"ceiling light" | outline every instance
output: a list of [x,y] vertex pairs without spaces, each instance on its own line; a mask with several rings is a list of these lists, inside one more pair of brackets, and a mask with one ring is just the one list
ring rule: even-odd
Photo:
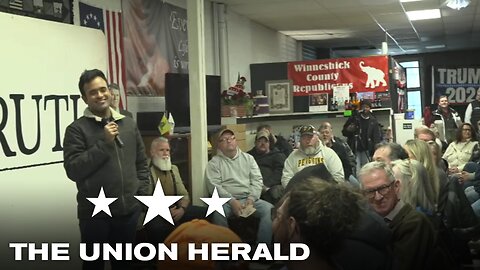
[[428,9],[430,10],[425,10],[407,11],[406,13],[410,21],[422,20],[431,19],[441,18],[440,10],[438,9]]
[[447,0],[446,4],[448,8],[459,10],[466,7],[470,4],[470,0]]

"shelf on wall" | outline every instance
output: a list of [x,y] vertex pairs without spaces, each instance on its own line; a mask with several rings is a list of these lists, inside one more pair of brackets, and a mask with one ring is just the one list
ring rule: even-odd
[[[344,111],[326,111],[324,112],[300,112],[284,114],[269,114],[255,115],[251,117],[222,117],[222,124],[239,124],[255,122],[270,120],[286,120],[303,119],[307,119],[335,117],[344,117]],[[391,108],[376,108],[371,110],[374,112],[388,112],[391,116],[393,112]]]

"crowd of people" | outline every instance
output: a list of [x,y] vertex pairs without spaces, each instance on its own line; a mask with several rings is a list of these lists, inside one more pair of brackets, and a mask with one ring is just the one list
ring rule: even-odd
[[[310,249],[310,256],[304,261],[285,261],[282,269],[446,269],[458,269],[472,261],[468,243],[480,237],[478,219],[480,215],[480,153],[476,134],[477,124],[458,123],[458,114],[449,107],[445,97],[440,97],[439,108],[433,115],[443,122],[442,136],[428,125],[415,128],[415,137],[402,145],[382,140],[379,125],[367,102],[347,120],[341,132],[347,139],[334,136],[332,125],[327,122],[318,123],[318,127],[308,124],[300,128],[300,143],[297,149],[292,149],[281,136],[276,136],[269,125],[258,126],[253,149],[245,153],[238,147],[235,131],[223,128],[215,138],[216,154],[209,160],[203,179],[210,196],[215,190],[221,198],[230,198],[223,206],[225,216],[216,211],[206,219],[206,207],[192,206],[188,192],[175,165],[170,160],[169,138],[159,137],[151,143],[148,160],[141,136],[133,120],[118,110],[104,74],[98,70],[87,70],[80,76],[79,87],[82,98],[87,105],[83,115],[67,127],[64,138],[64,165],[67,175],[77,186],[78,215],[81,239],[87,246],[87,253],[93,252],[93,243],[135,243],[138,229],[146,231],[147,240],[154,243],[215,241],[232,243],[244,240],[229,228],[233,218],[240,217],[245,209],[255,209],[251,217],[258,220],[254,245],[265,244],[271,249],[274,243],[280,243],[287,250],[290,243],[305,243]],[[134,196],[151,195],[159,183],[165,195],[177,195],[183,197],[170,207],[173,224],[157,216],[144,226],[140,223],[146,211]],[[158,270],[165,266],[188,269],[246,269],[248,262],[185,262],[163,262],[158,265]],[[119,198],[110,204],[111,214],[104,212],[93,214],[96,206],[89,200],[104,192],[103,196]],[[112,269],[133,269],[133,261],[117,261],[111,258]],[[83,269],[104,269],[104,260],[84,261]],[[475,113],[468,120],[474,121],[479,117]],[[480,105],[474,104],[473,112]]]

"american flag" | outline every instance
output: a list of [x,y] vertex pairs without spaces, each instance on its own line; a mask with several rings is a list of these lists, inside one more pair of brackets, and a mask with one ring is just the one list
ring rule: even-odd
[[23,0],[9,0],[9,7],[13,9],[22,10],[23,10]]
[[80,25],[102,30],[106,35],[108,43],[108,69],[107,73],[108,83],[116,83],[120,89],[120,108],[126,109],[126,103],[125,84],[126,80],[125,75],[125,65],[123,59],[123,43],[122,20],[121,12],[115,12],[99,8],[80,2],[79,3]]

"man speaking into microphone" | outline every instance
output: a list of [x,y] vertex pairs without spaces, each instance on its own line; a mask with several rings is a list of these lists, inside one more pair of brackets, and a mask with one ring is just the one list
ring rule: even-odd
[[[82,243],[86,243],[87,249],[86,255],[91,256],[93,251],[93,243],[107,243],[111,245],[118,243],[133,243],[135,237],[136,227],[140,212],[140,205],[133,195],[148,195],[149,175],[143,142],[135,122],[132,118],[122,115],[110,107],[112,94],[107,85],[107,81],[103,72],[97,69],[83,71],[78,84],[82,99],[88,105],[82,117],[76,120],[67,127],[64,138],[64,167],[69,178],[77,184],[77,212]],[[104,269],[104,260],[100,260],[83,262],[83,269]],[[111,260],[112,269],[129,269],[127,262]],[[106,206],[105,199],[103,203],[99,202],[100,198],[105,198],[110,203]]]

